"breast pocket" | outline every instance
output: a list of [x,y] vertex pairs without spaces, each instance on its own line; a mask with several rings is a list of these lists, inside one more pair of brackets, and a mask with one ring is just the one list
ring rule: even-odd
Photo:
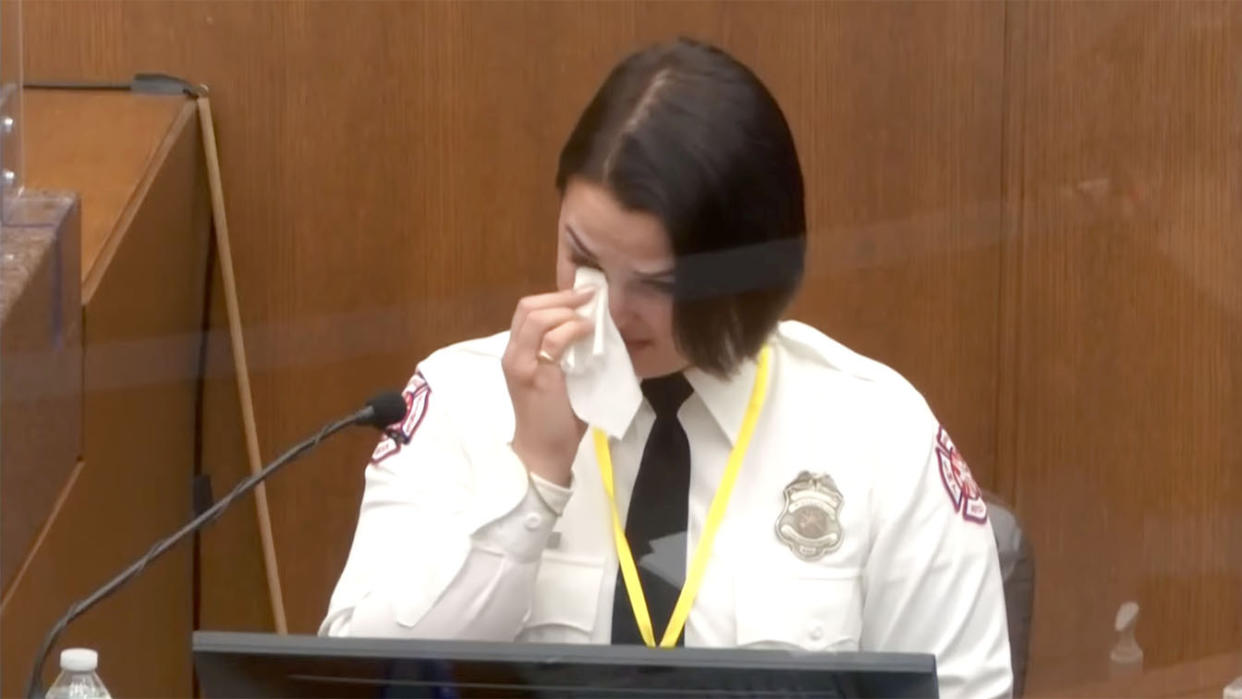
[[858,572],[834,571],[832,573],[778,577],[739,577],[735,590],[737,646],[742,647],[800,649],[811,651],[854,651],[859,649],[861,632],[861,580]]
[[591,641],[596,622],[603,571],[603,559],[549,550],[543,553],[536,579],[531,609],[519,640],[539,642],[570,643],[586,643]]

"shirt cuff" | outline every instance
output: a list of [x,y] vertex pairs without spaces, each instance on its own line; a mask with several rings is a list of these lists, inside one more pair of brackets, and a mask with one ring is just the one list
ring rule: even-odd
[[572,492],[572,479],[570,487],[563,487],[546,480],[533,473],[529,474],[532,488],[539,499],[548,509],[558,517],[562,515]]
[[541,501],[534,487],[528,487],[526,494],[516,508],[504,516],[484,526],[475,532],[472,538],[475,548],[498,554],[519,562],[528,562],[537,560],[546,546],[558,516]]
[[476,479],[487,483],[486,487],[476,488],[472,503],[474,512],[469,518],[474,522],[472,539],[474,547],[522,562],[537,560],[545,547],[552,530],[572,491],[539,478],[529,472],[508,444],[483,447],[487,451],[475,455]]

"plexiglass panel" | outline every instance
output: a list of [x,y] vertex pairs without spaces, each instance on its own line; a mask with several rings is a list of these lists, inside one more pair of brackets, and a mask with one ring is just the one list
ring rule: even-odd
[[22,179],[21,108],[21,90],[23,71],[22,36],[22,0],[0,0],[0,186],[3,192],[3,217],[7,223],[13,215],[12,200],[21,194],[23,183]]

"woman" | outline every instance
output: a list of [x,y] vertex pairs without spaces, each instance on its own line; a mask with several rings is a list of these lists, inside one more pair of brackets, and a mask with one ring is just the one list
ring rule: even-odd
[[[410,413],[372,455],[355,541],[320,633],[338,635],[934,652],[944,696],[1004,696],[1011,686],[1007,628],[995,546],[982,499],[966,465],[918,392],[895,373],[800,323],[779,321],[802,277],[805,230],[802,175],[791,134],[775,99],[748,69],[718,49],[682,39],[638,52],[615,67],[579,120],[561,154],[556,182],[562,198],[558,228],[557,291],[519,300],[509,332],[441,349],[421,363],[406,392]],[[571,288],[579,267],[602,271],[611,316],[645,397],[623,434],[613,439],[581,422],[571,407],[559,359],[593,328],[576,310],[596,292]]]

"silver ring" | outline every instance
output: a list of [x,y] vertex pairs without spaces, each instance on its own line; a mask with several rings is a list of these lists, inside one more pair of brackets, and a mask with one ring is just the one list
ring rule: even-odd
[[537,357],[540,362],[551,364],[556,364],[556,359],[552,355],[542,348],[538,353]]

